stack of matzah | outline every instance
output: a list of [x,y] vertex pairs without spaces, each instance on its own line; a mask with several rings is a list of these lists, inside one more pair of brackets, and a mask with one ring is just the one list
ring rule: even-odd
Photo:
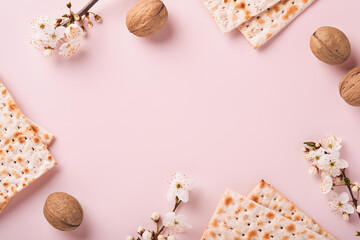
[[226,33],[238,28],[251,44],[254,48],[258,48],[267,42],[271,38],[278,33],[293,20],[310,5],[316,0],[202,0],[209,11],[211,15],[219,26],[222,32]]
[[220,201],[210,222],[205,231],[201,240],[240,240],[244,239],[249,240],[265,239],[284,240],[297,239],[301,240],[308,239],[329,239],[333,240],[337,239],[323,229],[297,207],[284,197],[268,184],[262,180],[247,197],[241,195],[231,190],[227,190]]
[[0,213],[12,197],[57,164],[51,155],[47,148],[54,136],[41,127],[32,122],[25,117],[16,104],[14,100],[4,85],[0,81],[0,109],[1,113],[0,118]]

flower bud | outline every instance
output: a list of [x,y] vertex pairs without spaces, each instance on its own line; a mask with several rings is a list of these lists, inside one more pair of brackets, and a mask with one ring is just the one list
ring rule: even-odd
[[163,235],[159,235],[157,238],[157,240],[165,240],[165,237]]
[[354,192],[358,192],[359,189],[358,186],[355,185],[350,189]]
[[96,14],[94,17],[96,22],[101,23],[102,22],[102,18],[100,16]]
[[171,235],[167,237],[167,240],[176,240],[176,238],[172,235]]
[[357,212],[360,213],[360,205],[358,205],[356,209]]
[[312,165],[309,169],[308,173],[311,175],[316,175],[318,172],[317,168],[313,166]]
[[53,54],[53,50],[48,48],[49,49],[45,49],[43,52],[43,55],[46,57],[51,57]]
[[60,17],[58,20],[57,18],[54,22],[54,25],[57,26],[59,26],[61,24],[62,20]]
[[346,213],[344,213],[343,216],[343,220],[348,221],[349,219],[349,215]]
[[80,16],[78,14],[74,14],[74,20],[76,21],[80,21]]
[[353,185],[358,186],[356,187],[360,188],[360,186],[359,182],[355,181],[354,183],[353,181]]
[[315,147],[318,148],[322,147],[321,146],[321,144],[317,142],[316,144],[315,142]]
[[140,236],[141,235],[145,232],[145,229],[141,226],[139,226],[137,230],[137,232]]
[[135,240],[134,237],[130,236],[129,236],[125,239],[128,240]]
[[89,29],[93,28],[93,23],[89,21],[87,24],[87,26]]
[[309,150],[309,149],[305,147],[303,148],[302,149],[303,152],[308,152]]
[[356,232],[355,235],[356,236],[360,236],[360,232]]
[[155,222],[158,222],[160,218],[160,214],[157,212],[153,212],[152,215],[151,219]]
[[70,6],[72,6],[70,1],[69,0],[66,4],[67,7],[70,8],[72,7]]

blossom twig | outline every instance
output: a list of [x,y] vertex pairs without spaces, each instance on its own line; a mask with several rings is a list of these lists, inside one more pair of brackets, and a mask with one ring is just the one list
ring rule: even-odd
[[[349,215],[357,212],[358,217],[360,218],[360,205],[358,205],[360,184],[357,182],[353,182],[346,176],[346,169],[349,165],[347,161],[340,159],[341,139],[333,136],[327,136],[322,139],[321,142],[303,142],[306,146],[302,149],[306,154],[305,158],[309,161],[310,166],[309,173],[314,174],[321,173],[321,191],[325,194],[330,193],[331,199],[329,202],[329,206],[334,213],[342,215],[344,220],[349,220]],[[334,187],[339,187],[344,185],[350,193],[343,192],[339,195],[334,192]],[[360,232],[356,232],[355,235],[360,237]],[[357,192],[357,197],[356,199],[353,192]],[[337,184],[334,183],[334,179],[336,179]],[[352,200],[349,201],[349,194]]]
[[[354,197],[353,192],[350,186],[351,186],[350,181],[350,179],[346,177],[345,169],[342,170],[342,175],[344,179],[349,179],[348,183],[345,182],[345,184],[347,187],[349,192],[352,199],[353,204],[354,204],[357,208],[358,204],[359,191],[357,191],[357,193],[358,197],[356,198]],[[359,218],[360,218],[360,214],[358,211],[357,213]]]
[[[41,16],[33,20],[32,23],[33,36],[30,42],[35,48],[43,51],[44,56],[51,57],[59,42],[63,44],[59,47],[59,54],[68,57],[74,55],[80,47],[80,38],[86,35],[87,31],[84,25],[87,19],[87,28],[90,29],[94,26],[90,19],[89,9],[99,0],[91,0],[86,6],[77,13],[72,12],[72,3],[70,2],[65,3],[70,13],[64,14],[53,22],[46,16]],[[99,15],[92,13],[95,21],[99,23],[103,20]]]
[[[137,240],[175,240],[174,234],[179,234],[183,233],[185,228],[192,227],[186,223],[184,215],[176,215],[176,211],[181,204],[182,203],[186,203],[189,199],[189,192],[193,187],[193,180],[189,179],[186,175],[178,173],[173,176],[169,188],[167,195],[168,200],[176,200],[172,211],[167,213],[164,218],[160,228],[160,222],[161,218],[159,213],[155,212],[152,215],[151,220],[156,223],[156,231],[145,230],[142,226],[138,227],[138,233],[140,237],[137,238]],[[126,240],[135,240],[135,238],[131,236],[127,236]],[[169,231],[167,236],[162,235],[165,230]]]
[[[79,17],[81,17],[89,12],[89,10],[100,0],[92,0],[87,3],[89,4],[87,4],[80,10],[76,13]],[[66,20],[65,22],[60,25],[62,26],[66,26],[69,22],[69,20]]]

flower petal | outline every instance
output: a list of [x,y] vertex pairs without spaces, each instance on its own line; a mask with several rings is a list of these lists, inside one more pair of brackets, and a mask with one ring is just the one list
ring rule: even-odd
[[339,201],[343,204],[344,204],[348,203],[349,199],[349,195],[345,192],[344,192],[340,194],[339,197]]
[[342,209],[345,213],[352,214],[353,214],[355,210],[354,211],[354,207],[350,204],[346,203],[348,204],[344,204],[342,207]]

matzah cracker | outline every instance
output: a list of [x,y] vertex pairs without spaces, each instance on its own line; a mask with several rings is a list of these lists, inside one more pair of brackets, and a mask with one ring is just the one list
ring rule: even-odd
[[0,162],[0,213],[10,199],[29,184],[38,178],[43,174],[56,165],[56,161],[55,161],[46,147],[41,141],[32,128],[30,124],[17,106],[15,102],[3,84],[0,82]]
[[283,196],[267,183],[263,179],[252,191],[248,196],[252,200],[260,204],[277,212],[283,216],[295,222],[300,225],[302,225],[306,227],[328,239],[336,240],[337,239],[321,227],[312,219],[308,216],[291,202]]
[[204,3],[209,12],[220,28],[224,34],[238,27],[252,17],[257,15],[268,8],[279,2],[281,0],[203,0]]
[[282,0],[272,7],[261,13],[257,16],[252,18],[247,22],[241,25],[239,29],[255,49],[261,46],[282,30],[284,28],[302,12],[316,0]]
[[241,195],[230,190],[227,190],[223,196],[201,240],[240,240],[244,239],[259,240],[268,239],[287,240],[292,239],[296,240],[313,239],[325,239],[325,238],[301,225],[294,222],[278,214],[270,209],[258,204],[251,200]]
[[27,119],[31,125],[31,126],[36,134],[38,135],[40,139],[45,145],[49,146],[54,138],[54,135],[51,133],[31,120],[29,119]]

